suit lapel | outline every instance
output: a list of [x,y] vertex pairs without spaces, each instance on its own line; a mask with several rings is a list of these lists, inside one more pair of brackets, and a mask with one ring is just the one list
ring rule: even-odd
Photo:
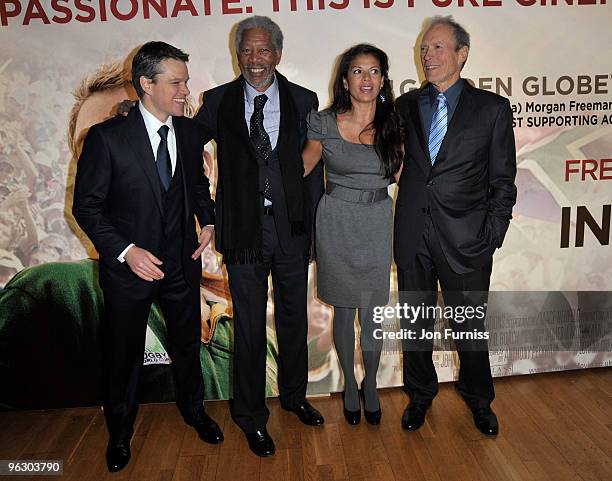
[[418,95],[415,96],[410,100],[409,111],[411,118],[418,140],[423,152],[423,156],[418,156],[417,163],[428,176],[431,169],[431,165],[428,146],[425,134],[423,130],[423,125],[420,104],[422,98],[426,93],[428,88],[428,84],[419,90]]
[[[185,153],[188,152],[186,145],[185,133],[181,126],[182,118],[173,116],[173,125],[176,142],[177,155],[174,176],[179,175],[179,169],[182,174],[181,179],[183,193],[184,213],[185,220],[188,221],[189,216],[188,212],[192,212],[191,207],[189,204],[189,197],[187,194],[186,176],[187,177],[185,166]],[[184,225],[188,225],[186,222]]]
[[472,123],[472,88],[465,80],[460,80],[464,82],[464,86],[459,98],[457,106],[448,127],[437,157],[443,160],[447,158],[446,153],[449,143],[453,141],[457,136],[461,135],[462,131]]
[[143,119],[138,106],[130,110],[128,116],[129,128],[124,131],[124,136],[127,145],[129,145],[133,152],[137,162],[143,170],[152,190],[159,209],[163,213],[161,201],[161,190],[159,178],[155,163],[155,158]]

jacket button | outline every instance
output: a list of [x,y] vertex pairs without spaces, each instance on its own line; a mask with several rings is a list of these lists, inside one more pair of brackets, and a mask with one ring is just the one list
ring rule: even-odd
[[430,187],[434,185],[434,182],[431,180],[427,182],[427,186],[431,186]]

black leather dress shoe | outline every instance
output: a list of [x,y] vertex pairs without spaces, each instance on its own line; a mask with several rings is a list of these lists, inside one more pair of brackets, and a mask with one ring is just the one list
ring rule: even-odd
[[266,457],[274,455],[275,451],[275,447],[274,443],[272,439],[265,428],[264,428],[252,433],[246,433],[246,437],[250,448],[253,453],[261,457]]
[[130,451],[130,440],[122,440],[117,442],[111,442],[109,441],[106,452],[106,461],[109,472],[116,472],[122,470],[129,462],[131,454]]
[[415,431],[419,429],[424,424],[426,412],[429,407],[427,404],[421,403],[410,403],[408,407],[405,410],[402,417],[402,429],[409,431]]
[[214,420],[208,416],[206,412],[200,410],[193,424],[194,429],[196,430],[201,440],[211,444],[216,444],[224,440],[223,434],[220,428]]
[[489,408],[479,408],[473,410],[474,422],[478,430],[485,435],[490,436],[496,436],[499,432],[499,426],[497,418],[494,412]]
[[304,400],[297,408],[292,409],[283,407],[283,409],[293,412],[297,415],[301,422],[307,425],[314,426],[318,426],[324,424],[324,419],[320,412],[311,405],[308,401]]

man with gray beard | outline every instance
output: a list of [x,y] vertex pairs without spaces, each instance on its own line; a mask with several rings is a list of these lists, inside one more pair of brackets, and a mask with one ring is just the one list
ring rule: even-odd
[[319,106],[315,93],[290,82],[276,70],[282,55],[283,35],[279,27],[267,17],[254,16],[241,21],[237,26],[235,44],[238,63],[242,74],[235,80],[204,93],[202,107],[195,118],[203,127],[206,142],[216,140],[218,151],[218,177],[216,197],[215,238],[217,251],[222,253],[227,269],[234,310],[234,363],[232,416],[246,435],[251,451],[260,456],[269,456],[275,453],[274,444],[266,429],[269,412],[265,404],[266,360],[266,316],[268,277],[271,272],[274,290],[275,322],[279,351],[278,383],[282,408],[295,412],[303,423],[314,426],[323,424],[324,418],[305,399],[308,376],[307,341],[307,271],[310,247],[310,235],[314,206],[323,190],[321,168],[304,180],[301,152],[306,139],[306,114]]

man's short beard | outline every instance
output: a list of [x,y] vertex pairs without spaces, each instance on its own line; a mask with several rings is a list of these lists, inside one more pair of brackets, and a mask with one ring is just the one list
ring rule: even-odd
[[268,87],[273,83],[274,79],[274,71],[272,71],[270,75],[263,80],[258,84],[256,84],[250,81],[249,77],[245,74],[243,72],[243,75],[247,83],[257,90],[261,88]]

